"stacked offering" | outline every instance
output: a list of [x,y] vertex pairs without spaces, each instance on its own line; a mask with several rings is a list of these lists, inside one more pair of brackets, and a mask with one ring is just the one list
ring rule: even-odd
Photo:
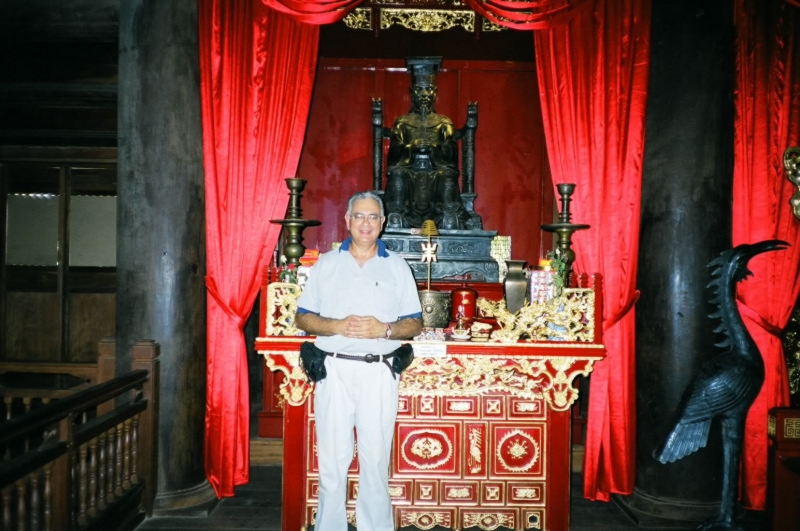
[[478,322],[474,322],[471,326],[470,330],[471,334],[471,341],[478,342],[484,342],[488,341],[492,329],[492,325],[486,323]]
[[529,304],[542,303],[552,299],[555,295],[555,286],[553,281],[556,273],[552,269],[549,260],[539,260],[539,266],[530,272],[529,285]]

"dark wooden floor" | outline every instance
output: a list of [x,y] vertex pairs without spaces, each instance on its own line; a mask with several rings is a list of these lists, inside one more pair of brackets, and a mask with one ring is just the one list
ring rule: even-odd
[[[144,522],[137,530],[174,530],[189,531],[212,530],[279,531],[281,524],[281,476],[282,468],[278,466],[260,466],[251,468],[251,480],[249,484],[237,488],[235,497],[221,500],[208,518],[153,518]],[[582,498],[581,474],[573,474],[571,527],[571,531],[624,531],[639,529],[614,503],[592,502]],[[747,531],[761,531],[762,513],[750,513],[746,515]],[[659,527],[659,531],[671,531],[678,528]]]

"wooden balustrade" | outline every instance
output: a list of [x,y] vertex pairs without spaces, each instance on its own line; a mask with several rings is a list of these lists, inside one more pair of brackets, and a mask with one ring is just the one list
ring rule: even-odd
[[[0,466],[0,531],[51,531],[132,529],[151,511],[155,494],[158,408],[158,345],[152,341],[141,341],[133,347],[133,369],[130,373],[90,386],[5,421],[0,432],[0,455],[4,456]],[[113,361],[114,341],[105,340],[101,344],[101,357],[105,355]]]
[[0,408],[0,423],[56,400],[72,395],[95,384],[110,380],[115,377],[114,341],[111,337],[100,342],[98,363],[75,363],[0,361],[0,378],[12,375],[35,376],[42,378],[49,376],[49,385],[12,386],[0,384],[0,395],[3,399]]

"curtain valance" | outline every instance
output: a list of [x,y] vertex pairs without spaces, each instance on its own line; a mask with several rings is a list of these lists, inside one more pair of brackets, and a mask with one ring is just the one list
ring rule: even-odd
[[482,16],[499,25],[510,28],[522,30],[547,29],[563,23],[569,18],[573,16],[580,10],[591,6],[592,2],[588,0],[533,0],[529,1],[501,0],[466,0],[467,5]]

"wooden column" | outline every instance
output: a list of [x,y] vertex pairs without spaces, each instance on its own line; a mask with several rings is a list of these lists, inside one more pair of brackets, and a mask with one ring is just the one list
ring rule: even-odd
[[638,285],[643,293],[637,305],[637,455],[635,493],[620,499],[642,526],[659,516],[672,520],[702,520],[716,512],[720,499],[722,460],[719,430],[715,424],[708,447],[673,464],[662,465],[652,457],[653,450],[665,436],[682,393],[703,362],[721,352],[714,344],[721,339],[712,331],[718,323],[707,318],[712,311],[706,286],[711,279],[706,264],[731,246],[731,218],[734,51],[732,5],[708,0],[680,0],[653,4],[651,68],[647,110],[647,138],[644,164]]
[[161,381],[157,494],[153,508],[156,514],[168,512],[203,513],[217,500],[204,475],[203,456],[206,370],[206,337],[204,185],[200,112],[197,16],[197,0],[176,0],[169,2],[131,0],[120,3],[117,261],[117,375],[131,370],[133,342],[150,337],[161,345]]

